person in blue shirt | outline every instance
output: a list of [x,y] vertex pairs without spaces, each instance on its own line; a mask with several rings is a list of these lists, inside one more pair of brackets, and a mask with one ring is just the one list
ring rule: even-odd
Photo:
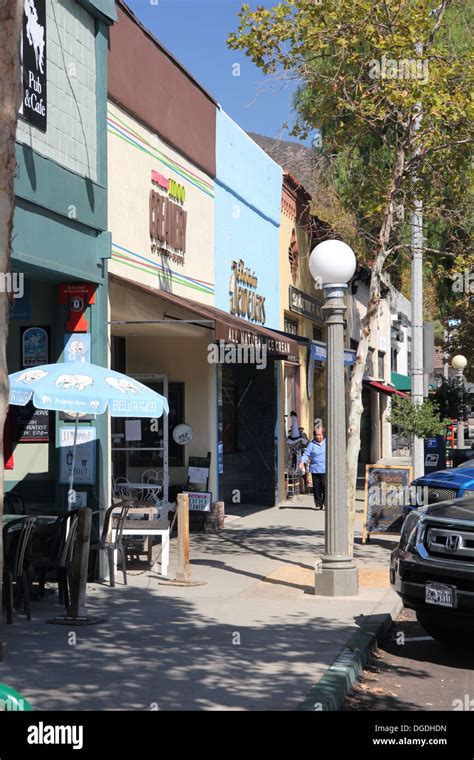
[[308,461],[309,464],[309,471],[312,477],[314,501],[316,509],[324,509],[325,489],[326,457],[326,444],[324,428],[318,427],[314,429],[313,440],[309,442],[301,459],[300,468],[304,473],[305,466]]

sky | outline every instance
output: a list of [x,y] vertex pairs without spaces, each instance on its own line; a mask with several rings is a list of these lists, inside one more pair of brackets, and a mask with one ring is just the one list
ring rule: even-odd
[[[294,119],[292,112],[292,98],[295,88],[294,82],[282,83],[266,78],[258,68],[242,53],[229,50],[226,45],[226,40],[231,31],[237,31],[238,13],[244,0],[124,0],[139,19],[170,52],[176,57],[223,108],[244,130],[257,132],[274,138],[292,139],[285,124],[292,126]],[[269,8],[276,4],[275,0],[247,0],[252,10],[259,4]],[[240,76],[234,76],[235,64],[240,64]]]

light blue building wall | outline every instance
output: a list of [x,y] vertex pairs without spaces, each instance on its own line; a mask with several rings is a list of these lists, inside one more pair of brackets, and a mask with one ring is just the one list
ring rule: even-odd
[[216,306],[225,311],[230,312],[230,285],[233,261],[244,260],[246,268],[251,269],[258,281],[255,292],[265,297],[265,327],[279,328],[279,234],[282,182],[282,170],[220,107],[217,112],[216,143],[215,249]]

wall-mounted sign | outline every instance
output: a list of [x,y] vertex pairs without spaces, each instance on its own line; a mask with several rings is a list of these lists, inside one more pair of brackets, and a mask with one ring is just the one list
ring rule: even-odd
[[186,198],[186,191],[184,186],[179,184],[174,180],[170,178],[168,179],[155,170],[152,170],[151,175],[151,179],[152,183],[157,185],[168,193],[170,198],[174,199],[181,203],[184,203]]
[[193,440],[193,430],[191,426],[187,424],[183,423],[176,426],[173,430],[172,437],[175,442],[180,445],[185,445],[189,443]]
[[89,362],[91,361],[91,335],[86,333],[82,334],[73,333],[71,334],[67,333],[64,337],[65,341],[64,354],[64,362],[74,362],[83,360]]
[[266,345],[269,355],[283,356],[286,358],[290,356],[297,356],[298,352],[298,345],[292,340],[286,339],[282,336],[281,340],[275,339],[269,335],[262,335],[258,333],[228,325],[222,322],[216,322],[216,339],[221,340],[227,343],[245,345]]
[[153,183],[168,193],[168,197],[154,190],[150,190],[149,197],[149,230],[152,253],[165,256],[176,263],[183,265],[186,251],[186,237],[187,213],[180,204],[184,203],[185,197],[185,188],[171,179],[167,179],[153,169],[151,178]]
[[69,319],[67,320],[65,328],[67,333],[88,332],[88,323],[84,317],[84,311],[90,305],[95,303],[95,295],[96,285],[89,283],[68,283],[59,286],[59,303],[62,305],[69,305]]
[[[79,427],[77,433],[76,456],[74,470],[74,483],[89,484],[95,484],[95,449],[96,429],[91,427]],[[60,430],[60,465],[59,482],[62,484],[68,484],[70,480],[73,458],[74,432],[75,427],[62,427]]]
[[[313,341],[311,344],[311,353],[314,360],[324,362],[327,360],[327,348],[326,344],[318,341]],[[344,349],[344,366],[350,366],[354,365],[356,352],[352,350],[348,349]]]
[[231,313],[261,324],[265,324],[266,319],[265,308],[265,297],[256,293],[254,289],[257,289],[258,281],[255,275],[250,269],[245,267],[244,261],[240,260],[238,262],[232,261],[232,272],[229,289],[230,297],[230,311]]
[[46,68],[47,64],[46,29],[46,15],[45,0],[25,0],[23,14],[21,46],[22,88],[22,100],[19,113],[27,121],[42,131],[46,131],[47,125],[47,79]]
[[17,438],[18,442],[48,442],[50,439],[50,413],[48,410],[36,409],[31,402],[23,407],[16,407],[16,412]]
[[21,344],[22,368],[27,368],[49,363],[49,327],[21,327]]
[[322,314],[321,309],[324,303],[289,285],[289,307],[291,311],[295,312],[315,321],[322,323],[324,322],[324,318]]

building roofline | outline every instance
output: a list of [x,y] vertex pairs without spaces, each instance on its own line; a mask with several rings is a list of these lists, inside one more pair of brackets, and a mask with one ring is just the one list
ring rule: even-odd
[[166,55],[173,64],[179,68],[190,81],[217,107],[218,104],[214,97],[207,91],[172,53],[166,48],[138,18],[123,0],[116,0],[117,4],[141,30],[153,43],[157,48]]

